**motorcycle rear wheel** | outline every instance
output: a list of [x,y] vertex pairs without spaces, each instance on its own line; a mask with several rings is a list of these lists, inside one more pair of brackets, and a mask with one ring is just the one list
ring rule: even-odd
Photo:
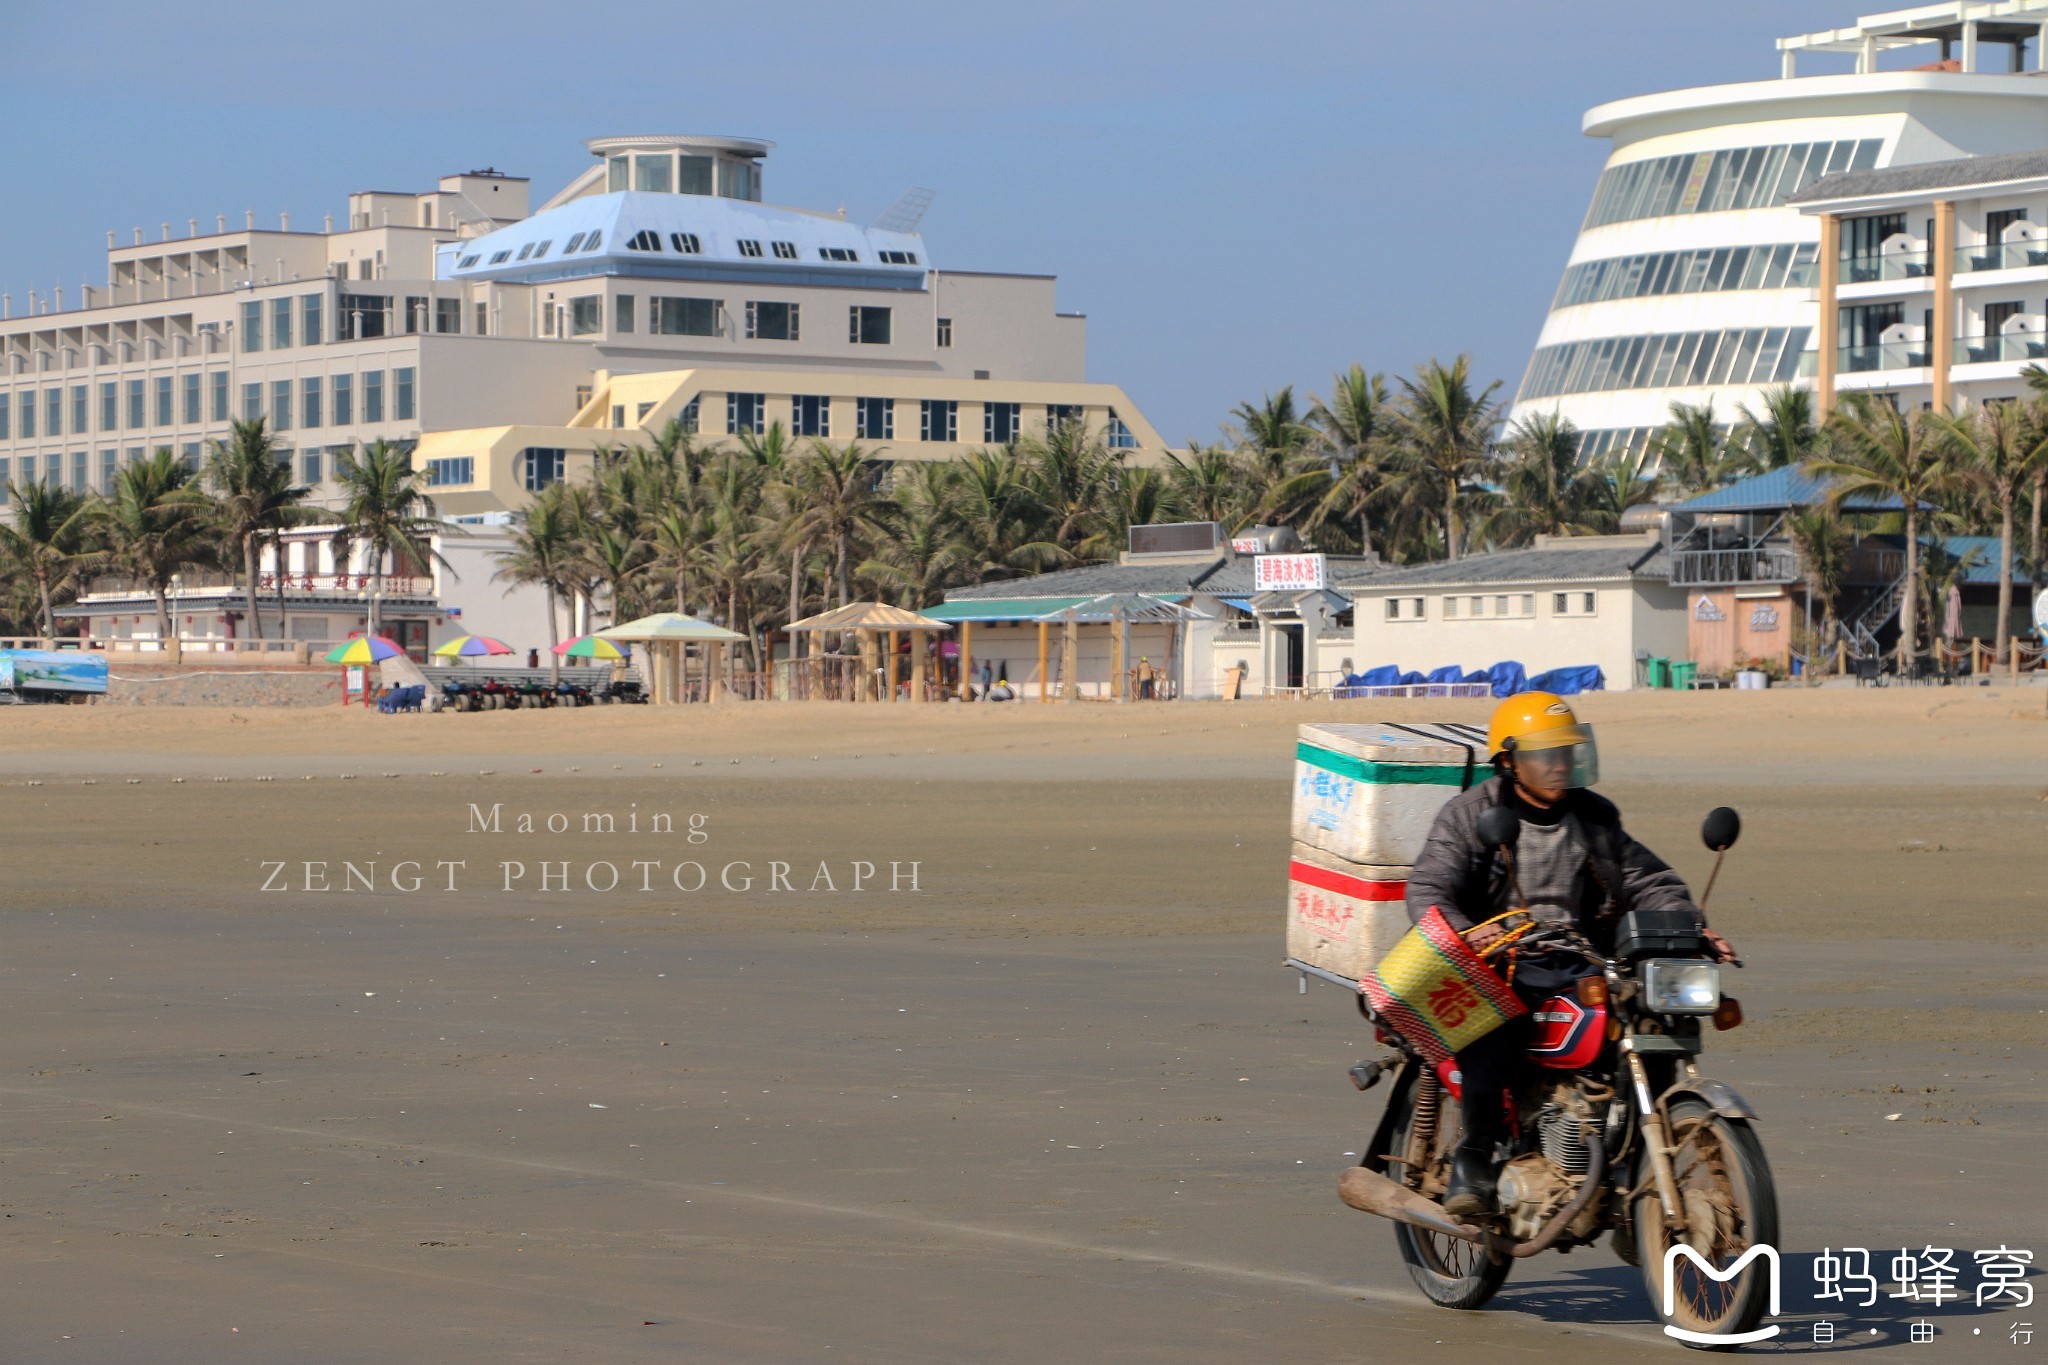
[[[1403,1223],[1394,1223],[1396,1246],[1415,1284],[1431,1302],[1448,1309],[1473,1310],[1485,1305],[1506,1280],[1513,1266],[1509,1259],[1493,1260],[1479,1245]],[[1421,1177],[1420,1191],[1439,1202],[1448,1179],[1450,1158],[1463,1134],[1456,1102],[1446,1094],[1438,1118],[1436,1134]],[[1396,1156],[1408,1153],[1412,1108],[1392,1133],[1391,1150]],[[1412,1188],[1418,1188],[1415,1178],[1408,1176],[1404,1166],[1391,1166],[1389,1175]]]
[[[1746,1121],[1717,1114],[1701,1100],[1683,1099],[1670,1106],[1674,1177],[1688,1225],[1677,1238],[1706,1258],[1717,1269],[1724,1269],[1754,1245],[1776,1245],[1779,1233],[1774,1183],[1760,1140]],[[1640,1266],[1653,1311],[1664,1324],[1702,1335],[1737,1336],[1754,1328],[1768,1307],[1771,1269],[1760,1257],[1730,1281],[1715,1281],[1687,1262],[1679,1262],[1673,1312],[1664,1312],[1664,1258],[1674,1239],[1664,1225],[1661,1206],[1646,1157],[1638,1164],[1637,1183],[1644,1190],[1633,1210]],[[1696,1349],[1729,1350],[1735,1345],[1686,1341]]]

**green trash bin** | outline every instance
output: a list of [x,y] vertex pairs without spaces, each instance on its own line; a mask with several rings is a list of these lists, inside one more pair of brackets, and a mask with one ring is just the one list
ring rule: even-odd
[[1670,665],[1670,684],[1673,689],[1690,691],[1695,677],[1697,666],[1696,661],[1686,660],[1673,660]]
[[1653,689],[1669,688],[1671,684],[1671,662],[1667,658],[1652,656],[1646,662],[1647,686]]

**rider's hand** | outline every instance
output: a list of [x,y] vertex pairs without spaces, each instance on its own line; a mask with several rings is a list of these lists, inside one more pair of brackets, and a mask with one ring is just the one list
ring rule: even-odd
[[1713,950],[1718,962],[1733,962],[1738,955],[1732,944],[1724,937],[1712,929],[1702,929],[1702,936]]
[[1486,923],[1465,931],[1463,936],[1470,947],[1476,951],[1482,950],[1502,936],[1505,931],[1500,923]]

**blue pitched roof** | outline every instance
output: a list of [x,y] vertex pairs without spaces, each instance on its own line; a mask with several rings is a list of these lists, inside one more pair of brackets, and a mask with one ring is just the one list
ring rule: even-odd
[[[1678,511],[1760,511],[1812,505],[1824,501],[1835,480],[1812,476],[1795,466],[1786,466],[1743,478],[1679,504]],[[1860,494],[1845,498],[1841,506],[1850,511],[1882,511],[1902,509],[1903,503],[1895,497]]]
[[1948,554],[1964,562],[1962,582],[1971,585],[1995,585],[1999,578],[2000,540],[1994,536],[1949,536],[1944,538],[1944,548]]

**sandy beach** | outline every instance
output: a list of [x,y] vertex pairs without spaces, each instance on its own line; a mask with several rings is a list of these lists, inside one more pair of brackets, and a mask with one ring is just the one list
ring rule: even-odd
[[[1655,1338],[1637,1279],[1604,1249],[1520,1265],[1493,1310],[1460,1316],[1429,1308],[1406,1282],[1386,1227],[1338,1205],[1331,1184],[1379,1110],[1342,1076],[1371,1046],[1347,1000],[1278,966],[1293,726],[1317,718],[1484,719],[1485,702],[929,707],[781,705],[389,717],[333,709],[23,708],[0,712],[0,807],[13,840],[0,979],[0,1260],[17,1360],[415,1359],[1040,1360],[1356,1359],[1363,1339],[1438,1350],[1446,1360],[1633,1359]],[[1735,804],[1747,822],[1711,908],[1750,964],[1734,981],[1752,1021],[1715,1042],[1711,1066],[1758,1104],[1793,1247],[2025,1244],[2048,1220],[2024,1147],[2043,1121],[2048,1039],[2035,970],[2048,904],[2048,728],[2041,687],[1591,696],[1610,794],[1633,829],[1698,885],[1709,863],[1695,832],[1706,808]],[[1875,1348],[1904,1350],[1902,1313],[1882,1309]],[[1978,1318],[1950,1308],[1943,1331],[1965,1334]]]

